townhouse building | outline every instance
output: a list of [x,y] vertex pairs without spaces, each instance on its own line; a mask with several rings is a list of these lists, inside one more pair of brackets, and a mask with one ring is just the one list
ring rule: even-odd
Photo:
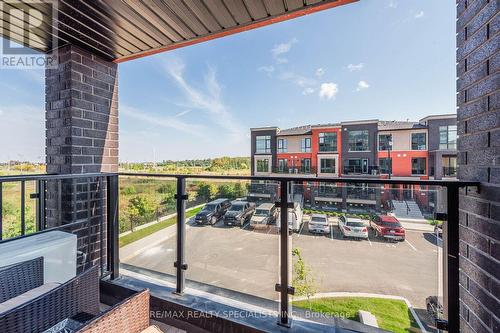
[[430,195],[428,189],[409,185],[395,185],[382,188],[367,184],[358,184],[357,186],[327,185],[321,182],[321,177],[374,177],[398,179],[405,179],[417,177],[421,179],[439,179],[456,176],[456,132],[456,115],[430,115],[418,121],[382,121],[377,119],[302,126],[283,130],[276,127],[251,128],[252,175],[278,175],[297,176],[311,178],[310,182],[297,185],[304,197],[305,201],[311,205],[338,210],[356,211],[377,210],[387,208],[388,200],[413,201],[425,210],[426,206],[430,212],[438,206],[443,206],[442,198]]

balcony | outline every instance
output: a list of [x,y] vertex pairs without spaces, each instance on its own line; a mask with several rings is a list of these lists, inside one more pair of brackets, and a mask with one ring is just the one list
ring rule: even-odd
[[273,173],[283,175],[291,175],[289,176],[298,175],[316,175],[317,171],[315,167],[308,167],[300,166],[296,167],[290,166],[286,166],[288,167],[277,167],[273,168]]
[[[222,214],[207,224],[196,224],[194,217],[207,202],[219,197],[242,201],[250,200],[250,193],[270,194],[261,200],[273,204],[278,201],[278,210],[290,210],[297,194],[309,195],[305,185],[311,178],[136,174],[85,174],[80,175],[0,177],[1,189],[0,206],[7,207],[19,202],[19,215],[10,210],[3,210],[0,266],[10,264],[23,254],[24,248],[13,245],[39,239],[59,245],[58,237],[66,238],[71,246],[62,252],[71,259],[59,264],[51,259],[46,269],[47,277],[61,270],[71,272],[70,278],[81,276],[93,267],[98,271],[101,287],[99,302],[112,305],[138,290],[149,288],[151,295],[152,319],[160,323],[181,327],[193,327],[210,331],[235,330],[244,332],[253,330],[298,332],[307,331],[373,332],[378,330],[358,322],[358,314],[334,312],[336,303],[346,301],[362,304],[379,297],[386,310],[394,306],[405,307],[404,313],[414,326],[429,330],[437,325],[444,325],[442,320],[458,320],[458,224],[458,207],[450,204],[445,211],[433,211],[437,218],[447,217],[442,229],[442,238],[434,232],[434,226],[400,222],[408,230],[406,242],[394,242],[371,230],[367,211],[355,213],[369,231],[367,240],[354,241],[343,233],[338,214],[317,208],[312,212],[306,211],[302,220],[297,222],[295,213],[279,214],[262,225],[253,215],[235,214],[235,220],[242,224],[230,227]],[[459,187],[478,185],[470,182],[333,178],[320,180],[328,185],[321,192],[314,188],[313,193],[325,197],[341,198],[345,189],[348,200],[374,200],[376,188],[388,184],[424,185],[429,193],[446,196],[448,202],[457,202]],[[311,222],[312,214],[325,214],[328,230],[321,236],[314,235]],[[322,313],[321,302],[332,305],[332,312]],[[50,259],[53,253],[45,253],[41,243],[37,253]],[[435,305],[434,317],[425,309]],[[409,286],[404,291],[397,286]]]
[[457,175],[457,168],[455,167],[443,167],[443,177],[456,177]]
[[379,171],[379,167],[377,166],[368,166],[364,168],[360,166],[351,166],[347,165],[343,167],[343,174],[346,175],[356,176],[361,175],[366,177],[373,176],[377,176],[380,174]]

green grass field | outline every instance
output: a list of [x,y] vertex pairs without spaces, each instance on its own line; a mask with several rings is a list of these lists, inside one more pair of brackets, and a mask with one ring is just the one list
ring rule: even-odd
[[324,298],[299,301],[294,301],[293,306],[309,310],[334,316],[342,316],[351,320],[359,321],[358,310],[370,311],[377,319],[378,324],[380,328],[393,332],[400,333],[418,332],[418,326],[410,312],[404,301],[378,298],[358,297],[340,297],[338,298]]
[[[166,220],[152,225],[148,227],[138,230],[124,236],[119,239],[119,243],[120,247],[127,245],[163,229],[175,224],[176,222],[176,216]],[[186,211],[186,219],[191,217],[198,213],[203,207],[199,207]]]

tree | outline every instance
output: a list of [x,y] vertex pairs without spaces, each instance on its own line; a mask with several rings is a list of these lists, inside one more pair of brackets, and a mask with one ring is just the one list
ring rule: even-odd
[[243,197],[247,195],[247,190],[246,186],[241,183],[242,182],[238,182],[234,184],[234,193],[237,198]]
[[219,197],[230,198],[230,199],[235,198],[235,194],[234,187],[229,184],[223,184],[218,187],[218,193]]
[[138,224],[140,220],[144,220],[149,217],[151,217],[154,210],[154,206],[152,202],[146,197],[141,195],[137,195],[129,200],[127,208],[127,214],[129,217],[131,224],[131,230],[133,231],[134,226]]
[[176,192],[176,188],[174,184],[175,183],[169,182],[167,183],[162,184],[157,188],[158,193],[164,194],[169,193],[174,193]]
[[292,255],[295,259],[293,266],[293,270],[294,276],[292,280],[292,285],[295,290],[295,295],[300,296],[306,296],[308,300],[317,292],[317,288],[315,279],[311,272],[311,270],[305,263],[302,257],[300,248],[296,248],[292,250]]
[[218,190],[217,186],[214,184],[200,183],[196,191],[196,196],[198,200],[203,201],[207,201],[211,200],[217,196]]

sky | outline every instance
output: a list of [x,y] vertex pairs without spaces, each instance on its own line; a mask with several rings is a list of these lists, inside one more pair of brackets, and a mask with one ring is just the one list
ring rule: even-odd
[[[120,158],[122,162],[176,160],[226,156],[250,156],[250,127],[273,126],[287,128],[302,125],[377,118],[385,120],[419,120],[428,114],[456,113],[455,71],[455,2],[428,0],[363,0],[359,2],[258,29],[119,64]],[[0,70],[0,162],[11,159],[44,161],[44,71]]]

